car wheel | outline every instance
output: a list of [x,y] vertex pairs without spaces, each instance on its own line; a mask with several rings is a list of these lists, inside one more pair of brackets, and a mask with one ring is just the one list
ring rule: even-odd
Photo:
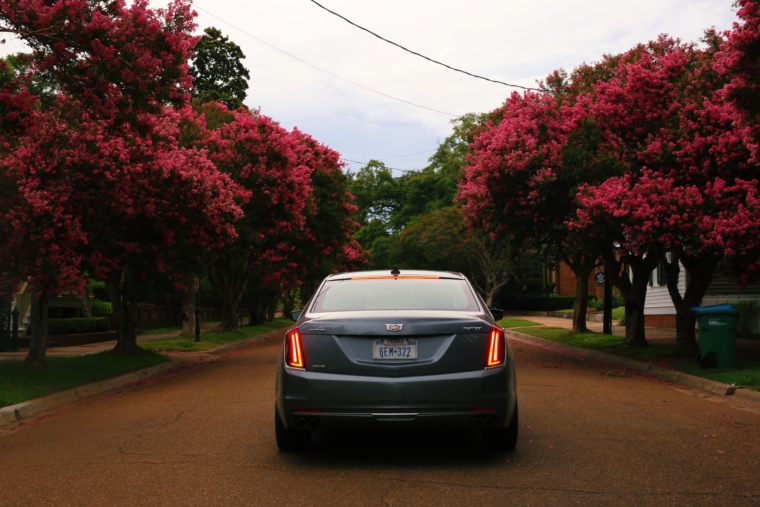
[[514,414],[508,427],[503,427],[484,430],[484,439],[485,443],[489,448],[501,451],[510,451],[515,449],[517,442],[519,429],[518,408],[516,403]]
[[310,447],[312,430],[286,429],[281,421],[276,409],[275,410],[275,433],[277,445],[280,450],[285,452],[302,451],[306,450]]

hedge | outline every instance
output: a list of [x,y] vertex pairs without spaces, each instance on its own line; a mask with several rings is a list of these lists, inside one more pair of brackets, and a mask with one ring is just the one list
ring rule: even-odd
[[48,335],[55,335],[82,334],[90,333],[109,332],[109,322],[107,317],[91,317],[88,318],[48,319]]

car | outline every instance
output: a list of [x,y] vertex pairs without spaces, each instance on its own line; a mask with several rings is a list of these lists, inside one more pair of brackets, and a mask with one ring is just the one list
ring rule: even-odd
[[483,433],[485,445],[502,450],[515,449],[518,437],[518,411],[514,355],[497,320],[503,318],[503,311],[487,307],[467,278],[460,273],[394,269],[390,271],[370,271],[335,274],[327,277],[303,309],[290,314],[296,324],[286,331],[276,370],[275,437],[281,451],[299,451],[309,448],[313,429],[386,430],[444,428],[470,428]]

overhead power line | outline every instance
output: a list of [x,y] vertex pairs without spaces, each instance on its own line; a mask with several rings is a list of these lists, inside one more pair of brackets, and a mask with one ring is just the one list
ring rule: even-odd
[[312,64],[272,45],[219,17],[204,9],[195,3],[193,7],[220,21],[259,42],[283,54],[315,69],[330,75],[336,78],[366,90],[403,103],[438,113],[448,115],[454,117],[461,116],[455,114],[442,111],[401,99],[373,89],[345,78]]
[[436,64],[457,72],[462,73],[475,78],[507,86],[526,90],[541,91],[540,89],[520,85],[512,84],[478,75],[451,66],[439,61],[435,60],[417,52],[411,50],[401,45],[383,37],[374,32],[355,23],[343,16],[325,7],[314,0],[309,0],[324,10],[342,19],[352,25],[378,38],[407,52],[422,58]]
[[[417,172],[420,170],[414,170],[395,168],[389,167],[385,167],[390,170],[394,170],[404,172]],[[365,162],[352,160],[350,159],[342,158],[343,161],[361,164],[365,166],[369,164],[369,162]]]
[[432,149],[434,150],[427,150],[403,155],[399,155],[390,157],[386,157],[378,160],[382,161],[392,159],[399,158],[416,155],[420,154],[434,152],[438,150],[436,149]]

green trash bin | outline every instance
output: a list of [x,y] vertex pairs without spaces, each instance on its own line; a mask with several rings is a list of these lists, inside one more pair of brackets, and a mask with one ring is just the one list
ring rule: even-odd
[[697,317],[699,330],[700,356],[698,360],[701,368],[736,368],[736,330],[738,319],[738,310],[731,304],[691,308]]

